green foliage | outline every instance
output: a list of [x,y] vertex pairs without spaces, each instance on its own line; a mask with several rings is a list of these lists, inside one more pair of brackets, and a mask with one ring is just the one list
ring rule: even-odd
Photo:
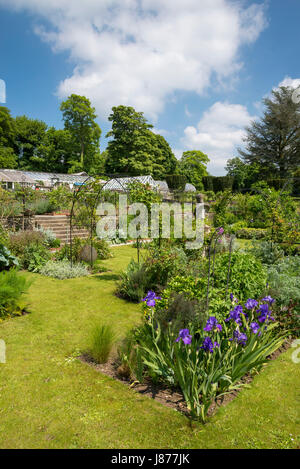
[[218,177],[209,175],[207,176],[203,176],[202,180],[203,182],[205,192],[206,191],[212,191],[216,193],[219,192],[228,191],[232,190],[234,179],[233,177],[229,176],[220,176]]
[[252,244],[251,254],[260,259],[263,264],[271,265],[276,263],[284,257],[284,251],[280,247],[280,246],[272,242],[268,241],[253,241]]
[[261,177],[259,165],[257,163],[247,164],[240,159],[241,158],[236,157],[227,161],[227,165],[226,167],[227,171],[227,175],[234,178],[233,185],[233,190],[236,191],[243,189],[250,189],[252,184],[256,182]]
[[245,139],[246,149],[238,151],[246,163],[257,163],[261,168],[261,176],[277,175],[281,178],[288,176],[290,172],[296,170],[299,166],[300,116],[299,114],[300,104],[296,102],[292,98],[293,89],[288,87],[282,87],[273,90],[271,98],[267,97],[263,101],[265,108],[262,118],[258,121],[253,122],[247,129],[247,134]]
[[0,271],[5,270],[9,270],[10,268],[19,266],[19,264],[18,260],[9,250],[5,245],[0,243]]
[[24,308],[24,304],[21,303],[22,294],[26,293],[31,283],[27,281],[24,276],[19,275],[13,268],[12,270],[0,272],[0,322],[4,319],[11,316],[18,315],[22,314]]
[[44,238],[44,243],[47,248],[55,248],[60,247],[61,241],[60,243],[60,239],[56,238],[56,236],[54,232],[50,229],[45,229],[41,228],[37,231],[39,231],[43,234]]
[[[82,247],[86,244],[87,240],[78,237],[74,237],[72,240],[72,258],[73,262],[79,262],[80,258],[80,254]],[[71,260],[71,252],[69,243],[62,246],[62,247],[58,253],[56,253],[56,259],[58,260],[62,260],[66,259]]]
[[228,219],[227,214],[227,209],[231,199],[232,199],[232,193],[227,190],[223,192],[219,192],[216,197],[216,199],[212,206],[211,211],[214,215],[214,225],[215,227],[219,227],[221,226],[225,228],[227,227],[227,225],[234,222],[234,220],[232,220]]
[[151,131],[152,125],[148,123],[141,112],[136,112],[133,107],[119,106],[113,108],[108,120],[112,122],[112,129],[107,133],[107,137],[112,137],[107,146],[107,156],[105,166],[107,174],[147,175],[151,175],[156,179],[164,179],[166,174],[173,173],[176,167],[177,161],[170,147],[166,141],[162,136],[155,134]]
[[[233,252],[231,259],[231,273],[229,285],[230,291],[242,301],[245,301],[249,298],[259,298],[266,288],[267,278],[267,273],[261,262],[252,255],[248,253]],[[215,263],[214,286],[223,290],[226,288],[229,257],[228,253],[217,256]]]
[[[250,323],[257,320],[255,308],[248,313],[248,319],[243,316],[241,329],[246,338],[244,343],[239,343],[235,338],[235,334],[240,334],[239,326],[232,320],[228,322],[222,321],[222,330],[214,330],[207,332],[200,328],[190,325],[188,332],[190,336],[190,344],[185,344],[178,336],[179,330],[175,334],[170,326],[162,329],[160,322],[155,320],[155,311],[153,317],[153,309],[149,308],[148,315],[143,325],[136,329],[131,337],[131,354],[126,356],[130,372],[135,371],[135,378],[142,382],[145,377],[150,377],[154,382],[159,381],[174,388],[180,387],[192,417],[205,421],[210,406],[217,397],[242,386],[240,381],[247,373],[259,371],[266,362],[270,354],[279,348],[285,338],[279,334],[276,323],[265,328],[265,324],[261,326],[257,332],[253,333],[250,328]],[[209,337],[214,348],[211,352],[203,347],[205,337]]]
[[[75,153],[73,148],[73,156],[74,160],[69,162],[72,164],[71,171],[90,170],[99,156],[99,142],[101,134],[101,130],[99,126],[95,121],[96,117],[95,108],[91,106],[90,100],[83,96],[72,94],[68,99],[61,104],[60,108],[63,114],[63,119],[65,126],[65,130],[69,131],[72,137],[72,143],[76,149]],[[76,157],[76,153],[79,155],[79,162]]]
[[135,181],[135,182],[128,184],[129,196],[131,203],[144,203],[147,207],[149,213],[151,210],[151,205],[154,203],[161,203],[161,197],[157,191],[153,190],[150,186],[140,183],[139,181]]
[[16,126],[16,152],[19,156],[18,163],[18,167],[24,170],[34,170],[36,167],[36,157],[43,153],[43,146],[47,129],[46,123],[40,120],[28,118],[28,117],[24,115],[22,116],[17,116],[15,120]]
[[4,226],[4,219],[11,216],[15,215],[19,215],[21,210],[20,208],[20,204],[16,201],[14,193],[11,192],[0,187],[0,224]]
[[197,190],[202,190],[204,186],[203,185],[202,178],[208,174],[206,168],[208,162],[210,161],[207,155],[202,152],[198,150],[194,150],[192,151],[186,151],[182,154],[182,158],[179,162],[179,172],[185,176],[187,182],[193,184]]
[[116,338],[112,325],[108,324],[98,324],[93,327],[90,336],[90,344],[89,353],[94,360],[98,363],[106,363],[108,359],[110,354]]
[[132,260],[127,269],[122,275],[117,290],[117,294],[122,297],[127,298],[133,301],[140,301],[145,295],[148,290],[152,290],[161,291],[167,284],[170,279],[177,274],[183,274],[186,268],[187,258],[183,250],[177,247],[161,250],[156,247],[148,247],[147,255],[143,263],[139,264]]
[[89,275],[88,269],[85,265],[81,264],[75,264],[71,267],[69,260],[63,260],[61,261],[48,261],[40,270],[40,274],[46,276],[55,278],[63,280],[68,279],[85,276]]
[[46,247],[42,244],[38,243],[32,243],[25,247],[23,254],[21,258],[21,264],[23,268],[29,271],[34,272],[40,272],[40,271],[50,258],[51,256],[49,252]]
[[184,191],[185,186],[187,182],[187,178],[185,174],[169,174],[171,175],[166,175],[165,179],[167,183],[169,188],[172,190]]
[[103,259],[108,259],[112,257],[113,257],[113,255],[109,246],[109,245],[106,240],[97,238],[94,238],[93,241],[93,246],[96,250],[97,251],[98,259],[105,260]]
[[58,187],[54,189],[49,193],[48,198],[49,201],[54,210],[66,210],[70,208],[70,206],[72,199],[72,192],[67,188],[63,186],[58,186]]
[[33,212],[33,213],[37,215],[41,215],[51,213],[53,212],[55,208],[48,198],[41,198],[28,205],[29,210]]
[[16,131],[15,126],[15,122],[10,113],[9,109],[3,106],[0,106],[0,168],[4,168],[11,169],[16,167],[17,163],[16,158],[16,154],[14,146],[15,144],[15,135]]
[[243,228],[235,230],[237,238],[246,239],[263,239],[267,237],[269,232],[265,229],[261,228],[249,228],[245,227],[247,228]]
[[300,334],[300,256],[291,256],[280,259],[275,264],[268,266],[268,281],[271,294],[276,298],[276,306],[278,313],[278,318],[284,327],[285,327],[298,337]]
[[16,256],[21,258],[24,254],[25,250],[29,245],[33,244],[37,244],[42,245],[45,241],[45,236],[42,231],[31,231],[27,230],[25,231],[21,231],[14,233],[9,233],[9,247]]
[[146,267],[144,263],[140,265],[132,259],[127,268],[126,271],[121,274],[121,277],[117,287],[116,294],[121,297],[129,299],[134,302],[140,302],[144,296],[149,284],[149,278]]
[[149,280],[148,288],[160,291],[169,281],[172,278],[176,275],[185,274],[187,263],[187,257],[183,249],[179,247],[173,247],[162,249],[155,247],[149,246],[146,260],[145,258],[146,269]]

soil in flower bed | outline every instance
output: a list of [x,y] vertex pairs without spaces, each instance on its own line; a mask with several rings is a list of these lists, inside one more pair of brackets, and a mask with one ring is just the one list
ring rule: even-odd
[[[87,353],[78,357],[82,362],[88,364],[100,372],[126,384],[136,392],[154,399],[164,405],[189,416],[189,412],[182,393],[180,389],[175,390],[169,388],[161,383],[157,384],[153,383],[149,378],[145,378],[145,382],[141,383],[122,377],[118,372],[118,366],[115,360],[111,358],[106,364],[97,364]],[[227,404],[233,400],[243,388],[243,387],[239,390],[233,391],[223,396],[216,399],[209,408],[207,416],[211,417],[217,412],[218,408]],[[292,341],[291,339],[285,342],[280,348],[269,357],[270,360],[274,360],[282,353],[290,348]],[[246,374],[242,379],[240,383],[244,385],[250,384],[252,382],[254,375],[250,374]]]

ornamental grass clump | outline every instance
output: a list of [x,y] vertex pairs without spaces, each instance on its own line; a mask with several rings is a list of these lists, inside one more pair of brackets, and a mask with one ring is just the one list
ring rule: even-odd
[[90,347],[89,352],[92,358],[98,363],[106,363],[108,359],[110,354],[116,338],[115,334],[111,325],[106,325],[97,325],[92,329],[90,337],[90,343],[91,343]]
[[232,294],[231,308],[223,320],[212,315],[208,318],[204,327],[193,324],[180,330],[175,333],[170,324],[163,331],[160,322],[155,319],[155,309],[159,307],[160,299],[152,290],[144,299],[144,324],[135,330],[130,359],[138,365],[138,375],[134,377],[140,381],[149,376],[153,381],[161,382],[174,388],[180,388],[183,394],[191,416],[204,422],[212,402],[218,397],[241,387],[241,380],[246,374],[259,371],[266,362],[269,356],[281,346],[285,337],[280,331],[272,312],[274,300],[269,295],[260,301],[250,298],[241,305]]

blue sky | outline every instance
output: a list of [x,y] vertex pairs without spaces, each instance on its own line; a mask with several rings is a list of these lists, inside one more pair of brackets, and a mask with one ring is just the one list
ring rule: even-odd
[[25,114],[59,128],[63,126],[58,104],[72,92],[88,96],[97,110],[99,124],[102,129],[101,150],[105,148],[107,142],[104,136],[110,127],[107,118],[112,106],[122,104],[133,106],[136,110],[144,112],[156,131],[164,135],[178,157],[188,149],[203,150],[210,158],[209,171],[213,174],[223,174],[226,160],[236,155],[236,148],[242,144],[245,126],[261,114],[261,99],[281,83],[295,87],[300,85],[299,44],[300,0],[240,1],[212,0],[84,0],[0,0],[0,79],[6,80],[6,104],[14,116]]

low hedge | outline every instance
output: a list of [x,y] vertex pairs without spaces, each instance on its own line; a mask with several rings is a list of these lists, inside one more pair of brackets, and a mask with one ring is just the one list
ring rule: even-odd
[[264,229],[254,228],[241,228],[243,229],[239,229],[236,234],[237,238],[248,239],[263,239],[267,237],[268,230]]

